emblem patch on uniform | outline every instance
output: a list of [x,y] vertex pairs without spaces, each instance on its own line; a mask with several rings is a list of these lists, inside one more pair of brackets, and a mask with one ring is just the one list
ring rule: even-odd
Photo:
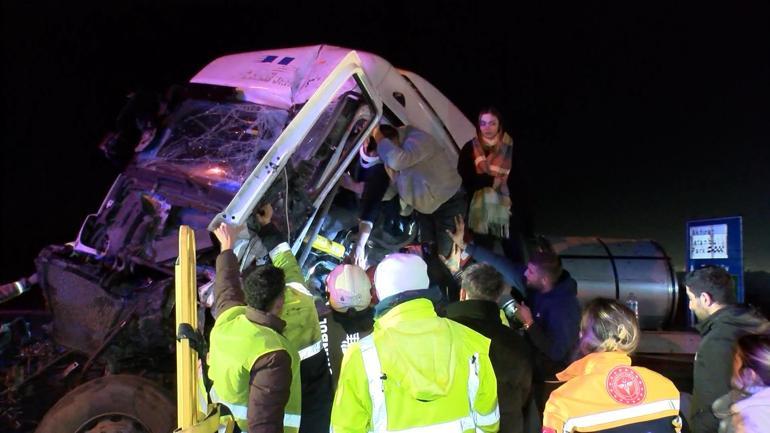
[[613,368],[608,375],[606,381],[606,390],[613,400],[626,405],[635,405],[641,403],[644,399],[646,395],[646,386],[639,374],[629,367],[622,366]]

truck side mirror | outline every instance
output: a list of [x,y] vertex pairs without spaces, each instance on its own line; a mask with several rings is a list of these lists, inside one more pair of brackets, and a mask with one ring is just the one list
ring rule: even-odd
[[115,130],[107,133],[98,146],[108,159],[120,167],[128,163],[133,156],[135,149],[142,138],[144,130],[151,129],[153,125],[158,123],[162,107],[160,95],[152,92],[138,91],[129,95],[126,103],[116,118]]

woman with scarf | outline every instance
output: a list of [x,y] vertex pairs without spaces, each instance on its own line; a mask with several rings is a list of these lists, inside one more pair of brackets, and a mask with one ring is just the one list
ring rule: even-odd
[[469,228],[474,235],[474,243],[489,248],[493,246],[495,239],[500,239],[505,247],[510,236],[511,199],[509,189],[508,180],[512,165],[513,145],[512,138],[504,131],[500,112],[492,107],[480,110],[477,125],[477,136],[465,145],[459,154],[458,169],[463,181],[463,186],[470,199],[468,222]]

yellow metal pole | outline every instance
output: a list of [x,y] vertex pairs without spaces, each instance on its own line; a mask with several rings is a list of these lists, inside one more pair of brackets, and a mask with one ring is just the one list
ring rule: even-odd
[[[176,326],[177,332],[181,323],[188,323],[197,331],[197,291],[196,272],[195,239],[193,230],[187,226],[181,226],[179,232],[179,254],[175,266],[175,294]],[[196,407],[197,377],[197,353],[190,346],[189,339],[178,339],[176,345],[177,377],[177,402],[178,428],[183,429],[193,426],[198,420],[198,412]]]

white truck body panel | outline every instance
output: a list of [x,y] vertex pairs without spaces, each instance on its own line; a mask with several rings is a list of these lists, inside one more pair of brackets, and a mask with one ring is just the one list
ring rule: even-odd
[[[226,86],[240,89],[247,101],[285,109],[307,102],[332,71],[352,50],[328,45],[318,45],[305,47],[259,51],[223,56],[211,62],[193,77],[190,82]],[[356,51],[366,76],[386,108],[396,116],[402,123],[416,126],[431,133],[444,144],[451,154],[456,155],[459,148],[475,135],[475,126],[438,90],[416,74],[397,69],[384,59],[371,53]],[[395,93],[403,94],[405,106],[396,99]],[[352,80],[347,84],[352,88],[354,84]]]

